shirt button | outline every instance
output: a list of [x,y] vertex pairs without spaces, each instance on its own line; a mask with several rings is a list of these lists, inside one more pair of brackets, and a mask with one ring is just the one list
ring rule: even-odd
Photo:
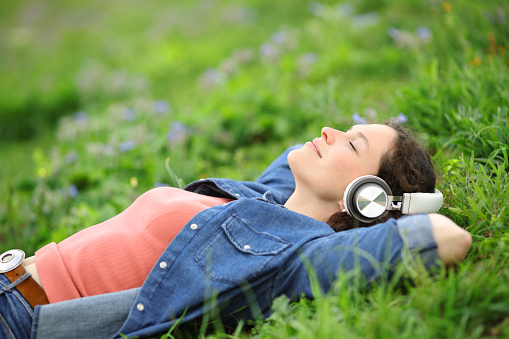
[[192,224],[191,224],[190,228],[194,230],[198,228],[198,225],[194,223]]
[[167,267],[167,263],[163,261],[161,263],[160,261],[159,267],[163,269]]
[[244,248],[246,250],[250,249],[251,248],[250,245],[246,245],[248,244],[244,245],[243,249]]
[[142,303],[138,303],[137,306],[136,306],[139,311],[143,311],[144,309],[144,305]]

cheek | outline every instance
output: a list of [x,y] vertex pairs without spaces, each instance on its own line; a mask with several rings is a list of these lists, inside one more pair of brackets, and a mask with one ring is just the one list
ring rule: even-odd
[[352,181],[362,175],[371,174],[359,160],[356,154],[353,156],[347,153],[342,153],[335,157],[333,164],[330,164],[330,175],[336,177],[337,179],[332,181],[337,187],[341,187],[343,193],[347,185]]
[[336,173],[341,176],[343,180],[347,177],[350,177],[356,170],[359,166],[358,162],[352,155],[347,152],[337,152],[333,154],[332,153],[327,165],[331,173]]

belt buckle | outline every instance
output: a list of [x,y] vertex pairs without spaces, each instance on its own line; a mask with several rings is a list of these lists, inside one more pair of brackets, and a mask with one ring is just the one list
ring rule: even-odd
[[12,249],[1,254],[0,257],[0,273],[5,273],[13,270],[18,267],[22,263],[25,258],[25,252],[19,249]]

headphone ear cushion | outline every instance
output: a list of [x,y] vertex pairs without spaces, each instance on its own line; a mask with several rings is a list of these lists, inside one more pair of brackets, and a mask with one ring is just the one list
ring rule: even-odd
[[347,213],[358,220],[365,223],[369,223],[384,216],[388,213],[388,196],[392,196],[392,191],[385,181],[377,176],[368,175],[366,176],[362,176],[352,181],[346,188],[343,198],[343,203]]

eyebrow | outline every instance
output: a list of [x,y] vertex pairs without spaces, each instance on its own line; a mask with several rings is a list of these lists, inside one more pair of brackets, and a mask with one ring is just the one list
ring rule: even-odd
[[[367,137],[361,132],[357,132],[356,134],[365,142],[368,149],[369,149],[369,143]],[[349,128],[347,132],[351,131],[352,130],[354,126],[353,126]]]
[[369,143],[367,137],[361,132],[359,132],[357,133],[359,137],[365,141],[367,148],[369,148]]

